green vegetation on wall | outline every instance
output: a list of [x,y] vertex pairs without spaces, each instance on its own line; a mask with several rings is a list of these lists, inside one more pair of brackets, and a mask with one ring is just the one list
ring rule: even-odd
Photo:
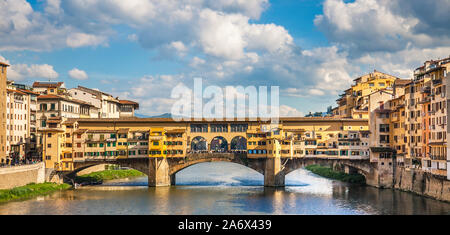
[[363,175],[359,174],[347,174],[342,172],[338,172],[333,170],[329,167],[322,166],[316,165],[311,165],[304,168],[316,174],[327,178],[339,180],[345,182],[357,184],[365,184],[365,178]]
[[12,200],[22,199],[26,199],[37,196],[46,195],[56,191],[65,190],[71,188],[71,186],[67,184],[44,183],[40,184],[36,184],[32,183],[25,186],[17,187],[10,189],[0,190],[0,202],[4,202]]

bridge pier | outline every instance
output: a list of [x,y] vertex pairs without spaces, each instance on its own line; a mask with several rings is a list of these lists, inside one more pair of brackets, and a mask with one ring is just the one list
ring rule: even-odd
[[171,176],[170,174],[170,182],[172,186],[175,186],[176,184],[176,174],[172,174]]
[[281,158],[277,157],[273,157],[275,158],[268,158],[265,160],[264,179],[264,186],[267,187],[284,187],[285,185],[285,176],[284,172],[282,168]]
[[[148,183],[149,187],[170,186],[172,177],[169,174],[169,166],[168,162],[166,158],[150,158],[149,161]],[[175,176],[173,176],[173,179],[175,179]]]

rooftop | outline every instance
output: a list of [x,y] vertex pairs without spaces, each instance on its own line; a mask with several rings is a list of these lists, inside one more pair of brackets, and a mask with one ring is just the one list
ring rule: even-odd
[[50,82],[36,81],[38,82],[34,82],[32,86],[35,88],[39,88],[37,87],[44,88],[55,88],[62,87],[64,84],[64,82]]
[[[74,118],[68,120],[78,121],[79,123],[84,122],[89,122],[93,123],[100,122],[125,122],[156,123],[171,123],[179,122],[171,118],[144,118],[130,117],[128,118]],[[338,118],[332,117],[279,117],[280,123],[287,122],[349,122],[367,122],[367,119]],[[264,120],[260,118],[251,118],[239,119],[235,118],[231,120],[214,120],[212,121],[204,118],[200,120],[190,119],[178,121],[181,123],[186,122],[226,122],[249,122],[270,123],[270,120]]]
[[0,66],[5,66],[6,67],[10,66],[10,65],[3,62],[0,62]]

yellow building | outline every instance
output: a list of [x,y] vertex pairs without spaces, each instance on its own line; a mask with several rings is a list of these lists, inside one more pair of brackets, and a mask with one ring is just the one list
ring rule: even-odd
[[[60,171],[68,171],[73,170],[73,162],[80,162],[98,159],[110,159],[156,157],[164,157],[168,158],[183,157],[193,153],[247,153],[247,158],[253,158],[282,157],[280,158],[327,156],[348,158],[353,157],[366,157],[367,141],[361,141],[360,135],[368,130],[367,120],[357,119],[315,118],[282,118],[281,123],[275,126],[258,121],[202,122],[176,122],[171,119],[75,119],[61,120],[54,117],[49,123],[48,127],[41,129],[45,160],[47,168],[53,168]],[[338,152],[341,148],[348,151]]]
[[374,70],[374,72],[370,73],[354,79],[355,84],[345,91],[337,101],[338,105],[337,109],[334,109],[333,116],[347,118],[368,119],[369,117],[368,107],[369,103],[369,95],[377,91],[381,90],[392,89],[396,80],[398,79],[397,77]]
[[167,157],[167,150],[166,133],[165,129],[162,127],[157,127],[153,128],[154,127],[150,128],[149,139],[149,156],[152,157]]

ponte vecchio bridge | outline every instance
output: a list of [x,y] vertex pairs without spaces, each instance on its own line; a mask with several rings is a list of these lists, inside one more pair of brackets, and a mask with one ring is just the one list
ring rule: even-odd
[[[100,164],[115,164],[136,169],[148,175],[149,186],[166,186],[175,184],[175,173],[197,163],[221,161],[237,163],[250,168],[264,175],[264,186],[284,186],[285,175],[299,168],[312,164],[329,165],[347,172],[357,172],[365,175],[368,184],[377,185],[376,163],[369,162],[368,133],[367,120],[326,118],[281,118],[279,124],[273,125],[266,121],[259,120],[230,120],[218,121],[194,120],[177,122],[168,118],[131,118],[129,119],[71,119],[55,121],[53,126],[40,130],[45,144],[43,153],[47,166],[53,166],[55,171],[73,174],[89,167]],[[55,146],[63,146],[58,150],[47,148],[49,142]]]

